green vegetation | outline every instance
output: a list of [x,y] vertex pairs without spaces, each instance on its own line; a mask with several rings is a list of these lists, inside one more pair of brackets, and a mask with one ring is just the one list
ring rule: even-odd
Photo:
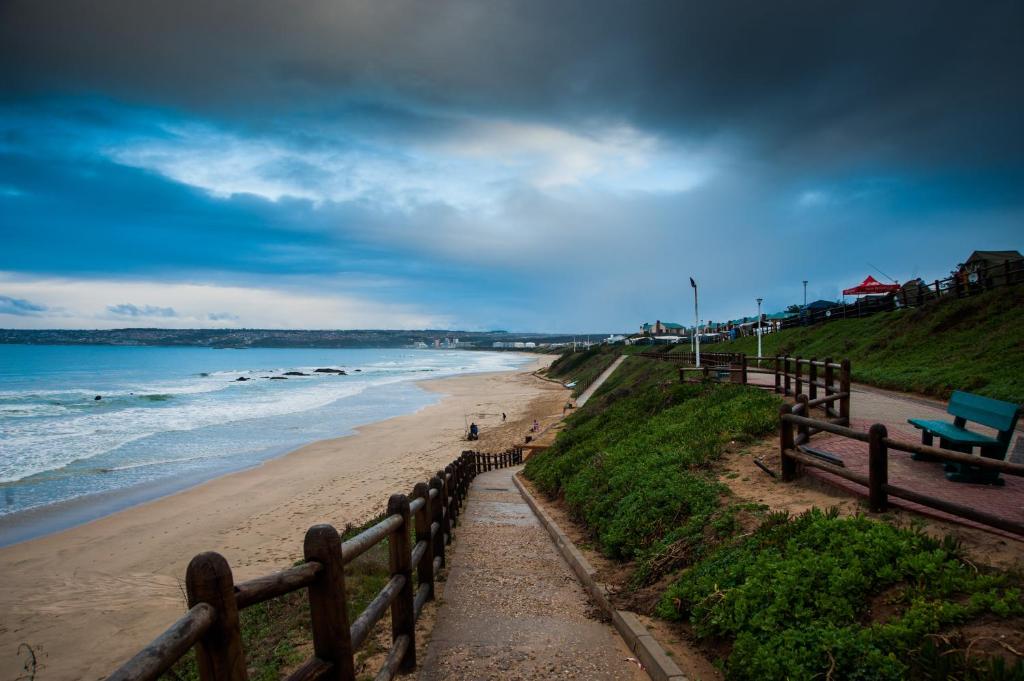
[[[958,544],[864,517],[840,518],[835,511],[813,510],[796,518],[768,513],[762,506],[737,503],[720,480],[718,461],[729,441],[750,441],[774,429],[778,402],[770,393],[733,385],[679,385],[672,364],[631,356],[582,409],[571,417],[551,448],[528,460],[526,474],[544,494],[563,497],[570,514],[588,530],[596,549],[633,567],[632,587],[656,592],[656,616],[686,623],[731,679],[1024,679],[1024,662],[1009,663],[956,638],[954,627],[980,622],[1005,632],[1024,615],[1019,576],[976,567],[962,556]],[[601,349],[571,354],[560,362],[571,370],[597,366],[621,349]]]
[[[990,291],[971,298],[934,301],[921,307],[879,314],[861,319],[841,320],[765,335],[762,350],[767,357],[781,354],[852,359],[853,380],[885,388],[915,392],[945,398],[956,388],[1016,403],[1024,403],[1024,286],[1013,286]],[[705,347],[709,351],[756,353],[756,337],[746,338]]]
[[[1004,618],[1024,613],[1020,591],[1005,574],[979,572],[960,558],[956,542],[935,540],[923,534],[861,517],[839,518],[837,513],[814,509],[793,520],[782,514],[771,515],[753,535],[720,549],[681,574],[661,599],[656,613],[668,619],[688,618],[700,639],[722,640],[732,645],[725,667],[731,679],[810,679],[828,669],[833,679],[906,679],[913,665],[922,673],[928,653],[922,646],[929,636],[986,614]],[[891,617],[872,621],[869,607],[875,602],[880,611],[892,609]],[[1024,665],[1018,664],[1014,674],[989,678],[1024,678]],[[960,673],[970,674],[991,669],[966,665]]]
[[595,346],[587,350],[583,351],[565,353],[552,363],[548,370],[548,375],[566,382],[576,381],[578,385],[573,389],[572,396],[579,396],[590,384],[614,362],[618,354],[602,346]]
[[734,511],[720,501],[725,490],[712,467],[730,440],[751,440],[773,429],[779,401],[768,393],[738,386],[680,385],[674,381],[674,368],[666,363],[630,358],[614,373],[586,407],[569,419],[569,428],[559,436],[552,447],[529,460],[525,472],[546,494],[563,494],[571,512],[588,526],[602,551],[612,557],[626,559],[642,558],[648,564],[681,542],[695,546],[702,543],[707,527],[718,528],[727,534],[734,524]]

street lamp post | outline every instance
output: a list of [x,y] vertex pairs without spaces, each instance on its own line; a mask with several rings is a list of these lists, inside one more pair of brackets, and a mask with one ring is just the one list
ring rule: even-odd
[[807,305],[807,288],[808,280],[803,280],[803,305],[805,309]]
[[761,307],[763,300],[762,298],[757,298],[756,300],[758,307],[757,321],[758,355],[758,364],[760,367],[760,359],[762,356],[762,322]]
[[696,367],[700,369],[700,338],[698,303],[698,298],[697,285],[694,279],[690,276],[690,282],[694,292],[695,320],[695,345]]

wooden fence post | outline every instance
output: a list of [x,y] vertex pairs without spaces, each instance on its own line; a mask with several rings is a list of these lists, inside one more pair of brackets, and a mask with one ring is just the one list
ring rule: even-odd
[[849,358],[841,360],[840,379],[840,392],[844,393],[844,397],[840,398],[840,411],[839,415],[842,420],[843,425],[850,426],[851,374],[851,366]]
[[886,487],[888,480],[888,455],[885,440],[887,436],[887,428],[882,424],[877,423],[872,425],[869,431],[869,504],[873,512],[885,512],[887,508],[887,494]]
[[[800,416],[806,418],[810,418],[808,403],[810,398],[805,394],[799,394],[797,397],[797,401],[802,407]],[[797,431],[801,444],[805,444],[809,441],[810,435],[810,431],[809,426],[802,424],[797,427]]]
[[[824,375],[825,391],[825,396],[828,397],[835,394],[834,381],[834,370],[832,366],[834,360],[830,357],[826,357],[824,361],[825,363]],[[836,414],[831,401],[825,404],[825,412],[826,418],[831,418]]]
[[[818,391],[817,380],[818,374],[816,362],[816,358],[812,357],[809,361],[808,383],[809,387],[809,398],[813,400],[818,398]],[[806,414],[807,417],[810,417],[810,414]]]
[[748,385],[748,360],[746,354],[741,354],[741,381],[742,385]]
[[411,671],[416,665],[414,597],[411,566],[411,549],[409,537],[410,529],[410,512],[408,498],[400,493],[390,497],[387,508],[387,516],[398,514],[404,519],[402,525],[393,532],[389,538],[389,563],[391,576],[401,575],[405,577],[405,583],[391,605],[392,641],[403,635],[409,636],[409,646],[398,668],[404,671]]
[[[799,395],[803,393],[803,388],[801,364],[801,359],[798,355],[795,359],[795,394]],[[808,416],[805,413],[804,416]]]
[[440,557],[442,568],[445,564],[445,524],[442,501],[443,491],[443,483],[439,477],[436,476],[431,478],[429,482],[430,488],[437,490],[437,495],[432,499],[430,499],[431,515],[431,523],[437,523],[439,528],[436,535],[433,538],[433,553],[435,557]]
[[429,584],[428,600],[434,600],[434,585],[435,579],[433,563],[434,559],[434,543],[430,534],[431,520],[431,507],[429,493],[430,488],[427,483],[421,482],[414,485],[413,497],[423,499],[425,503],[416,514],[415,521],[415,543],[426,542],[427,549],[422,559],[416,567],[419,584]]
[[241,640],[233,577],[229,564],[222,555],[212,552],[204,552],[194,557],[188,566],[186,574],[186,586],[189,608],[203,602],[213,607],[217,615],[209,630],[199,639],[195,648],[199,676],[202,681],[247,681],[247,668]]
[[792,413],[792,405],[788,404],[783,404],[780,408],[780,428],[779,432],[780,446],[780,463],[781,477],[784,482],[792,481],[796,476],[796,461],[788,456],[787,451],[794,448],[793,424],[783,418],[785,416]]
[[774,393],[781,393],[781,384],[780,367],[781,361],[779,356],[775,356],[774,361]]
[[458,512],[456,499],[457,495],[456,490],[456,482],[453,468],[450,464],[444,468],[447,495],[446,500],[446,507],[448,511],[448,515],[451,521],[450,523],[453,528],[458,526]]
[[450,543],[452,539],[452,527],[453,525],[450,513],[448,501],[448,490],[449,490],[447,478],[445,471],[438,471],[437,476],[441,482],[440,495],[441,505],[444,510],[444,514],[441,526],[441,533],[446,536],[446,543]]
[[315,657],[332,664],[332,669],[325,678],[334,681],[354,681],[355,677],[353,654],[347,608],[342,542],[336,528],[326,524],[317,524],[307,531],[304,542],[304,556],[306,560],[321,564],[322,568],[308,588],[308,596],[310,605],[314,651]]
[[790,357],[785,355],[784,360],[784,390],[783,394],[788,397],[791,393],[791,384]]

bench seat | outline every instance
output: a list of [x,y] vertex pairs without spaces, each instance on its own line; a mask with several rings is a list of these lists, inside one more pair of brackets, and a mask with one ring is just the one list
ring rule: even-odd
[[1000,444],[998,439],[962,428],[946,421],[917,419],[907,419],[909,423],[917,428],[927,431],[941,438],[964,445],[977,446],[995,446]]

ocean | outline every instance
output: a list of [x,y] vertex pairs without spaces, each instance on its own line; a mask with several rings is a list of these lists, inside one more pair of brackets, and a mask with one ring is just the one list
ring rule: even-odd
[[[511,370],[528,360],[518,354],[451,350],[378,349],[223,349],[182,347],[0,345],[0,546],[78,524],[131,505],[177,491],[222,474],[247,468],[313,441],[350,434],[358,426],[415,411],[439,400],[440,396],[420,388],[415,381],[466,373]],[[342,369],[347,374],[315,373],[317,368]],[[309,374],[280,380],[288,371]]]

